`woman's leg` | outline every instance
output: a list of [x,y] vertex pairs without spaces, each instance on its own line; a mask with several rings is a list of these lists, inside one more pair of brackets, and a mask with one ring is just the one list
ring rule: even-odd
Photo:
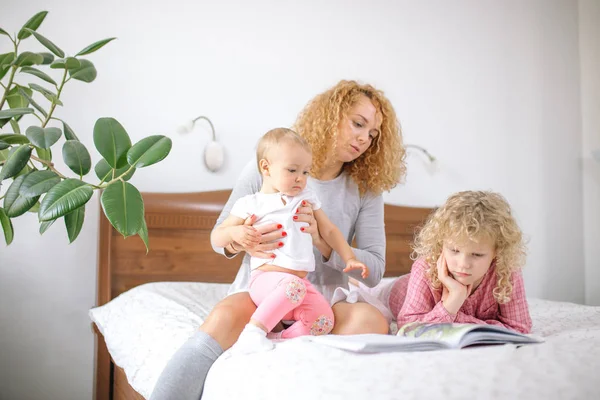
[[211,366],[221,354],[235,342],[256,308],[247,291],[228,296],[215,306],[198,331],[193,335],[175,352],[158,379],[150,398],[152,400],[200,400],[205,379]]
[[372,333],[388,334],[389,330],[389,324],[383,315],[373,306],[367,303],[358,302],[356,303],[339,302],[332,306],[335,318],[334,328],[330,333],[342,335]]

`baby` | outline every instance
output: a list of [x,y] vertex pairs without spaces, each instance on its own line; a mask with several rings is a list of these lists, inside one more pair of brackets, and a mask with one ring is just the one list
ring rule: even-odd
[[242,354],[272,349],[273,345],[266,335],[282,320],[292,320],[293,324],[279,333],[271,333],[268,337],[285,339],[305,335],[327,335],[333,328],[334,316],[329,302],[313,286],[306,278],[307,274],[315,269],[312,236],[304,232],[306,223],[294,223],[294,214],[299,207],[311,205],[320,235],[342,258],[346,264],[345,272],[356,269],[362,269],[362,276],[366,278],[369,272],[367,267],[356,259],[351,248],[337,227],[332,223],[321,209],[321,204],[315,193],[306,187],[312,163],[311,149],[307,142],[293,130],[278,127],[268,132],[260,139],[257,149],[258,168],[263,178],[260,192],[240,198],[233,206],[229,216],[212,232],[211,239],[213,246],[220,247],[239,244],[250,250],[259,244],[261,237],[254,227],[244,223],[249,218],[255,221],[254,226],[277,222],[284,230],[281,246],[272,252],[270,259],[251,256],[250,296],[258,308],[231,351]]

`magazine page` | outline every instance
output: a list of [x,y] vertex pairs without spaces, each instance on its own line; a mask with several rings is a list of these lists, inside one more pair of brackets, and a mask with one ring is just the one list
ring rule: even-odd
[[405,352],[435,350],[448,348],[446,344],[439,341],[422,338],[403,337],[393,335],[371,334],[360,334],[356,335],[338,335],[304,336],[300,339],[344,350],[361,353],[396,352]]
[[534,337],[525,335],[500,326],[477,324],[435,323],[423,323],[415,322],[403,326],[399,330],[397,335],[407,337],[439,341],[447,343],[450,348],[461,348],[473,345],[494,344],[504,344],[509,343],[516,344],[539,343],[540,340]]
[[444,342],[451,348],[461,348],[461,342],[468,333],[478,327],[478,325],[468,324],[436,323],[427,323],[413,322],[400,327],[396,336],[426,340]]

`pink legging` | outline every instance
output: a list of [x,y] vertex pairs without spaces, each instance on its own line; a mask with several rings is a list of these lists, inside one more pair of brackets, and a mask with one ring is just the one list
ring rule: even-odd
[[333,312],[329,303],[314,287],[306,278],[300,278],[290,273],[254,270],[251,275],[250,286],[250,296],[258,308],[251,318],[258,321],[266,327],[269,333],[281,320],[295,320],[293,324],[282,332],[280,337],[286,339],[306,335],[322,335],[327,334],[333,329],[334,317]]

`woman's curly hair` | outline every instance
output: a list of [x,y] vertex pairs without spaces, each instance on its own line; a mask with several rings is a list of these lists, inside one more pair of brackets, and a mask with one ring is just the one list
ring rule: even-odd
[[439,288],[441,284],[437,274],[437,261],[441,254],[444,240],[461,241],[467,238],[476,241],[487,236],[495,242],[496,248],[496,271],[497,283],[493,293],[495,299],[501,304],[509,302],[512,293],[511,274],[524,266],[526,251],[522,233],[511,212],[510,205],[501,195],[493,192],[479,191],[463,191],[450,196],[444,205],[433,212],[416,236],[413,248],[412,259],[423,258],[429,266],[427,273],[434,287]]
[[313,157],[313,173],[319,171],[325,164],[331,148],[335,146],[340,121],[347,116],[349,109],[363,96],[368,97],[377,110],[382,119],[380,133],[373,141],[367,150],[357,159],[344,165],[344,170],[351,176],[358,186],[361,194],[370,191],[377,194],[390,190],[398,184],[406,173],[405,159],[405,149],[402,144],[401,130],[394,110],[390,102],[382,92],[369,85],[363,85],[353,81],[342,80],[332,88],[318,95],[311,101],[307,105],[298,117],[294,126],[295,130],[311,145]]

